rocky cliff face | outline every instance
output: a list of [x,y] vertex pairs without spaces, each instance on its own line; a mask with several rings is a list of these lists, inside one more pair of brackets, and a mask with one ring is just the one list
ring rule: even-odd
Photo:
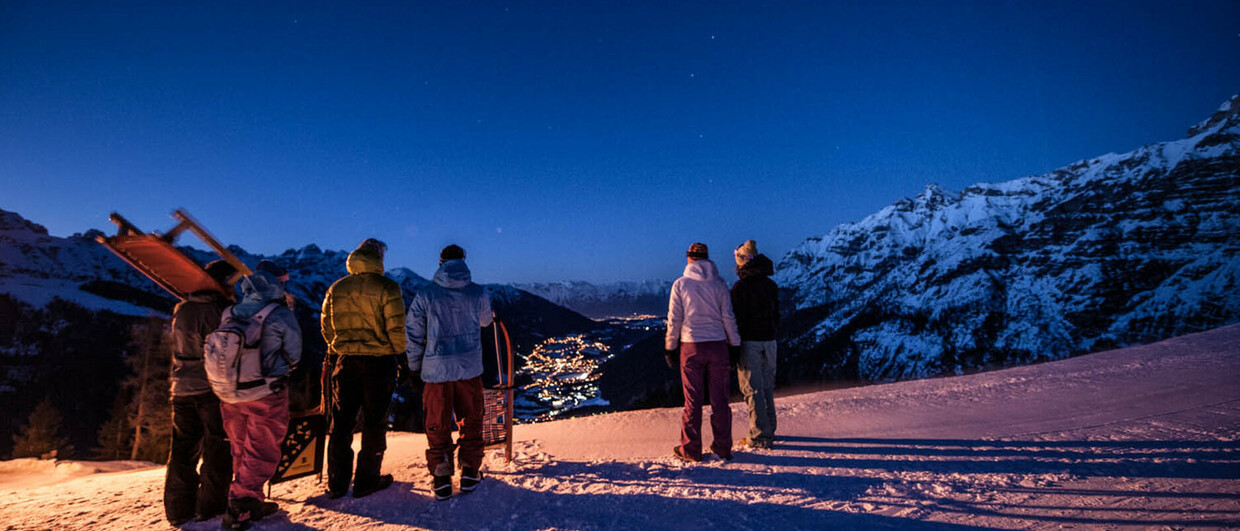
[[1081,161],[1050,173],[996,184],[978,184],[954,194],[931,184],[916,198],[901,200],[856,223],[841,225],[825,236],[809,239],[782,257],[775,276],[793,307],[785,328],[788,357],[780,372],[814,378],[902,379],[965,371],[986,365],[1031,362],[1124,345],[1143,343],[1240,321],[1240,99],[1237,95],[1205,121],[1190,129],[1188,138]]

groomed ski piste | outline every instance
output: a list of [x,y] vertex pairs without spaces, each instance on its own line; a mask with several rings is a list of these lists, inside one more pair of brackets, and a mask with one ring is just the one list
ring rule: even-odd
[[[423,434],[391,433],[384,466],[398,481],[392,488],[365,498],[329,500],[313,477],[274,486],[273,497],[284,510],[254,525],[261,530],[348,529],[946,529],[969,528],[1046,529],[1166,529],[1240,527],[1240,324],[1149,345],[1087,355],[1067,360],[971,375],[825,391],[778,398],[779,438],[773,451],[737,450],[734,462],[711,459],[699,464],[681,463],[670,455],[679,433],[680,408],[645,410],[516,426],[516,461],[505,465],[498,454],[488,454],[488,476],[477,492],[438,503],[430,496]],[[131,462],[52,462],[23,459],[0,463],[0,526],[9,529],[168,529],[162,510],[163,467]],[[747,419],[744,404],[732,404],[734,435],[743,437]],[[219,518],[182,528],[218,529]]]

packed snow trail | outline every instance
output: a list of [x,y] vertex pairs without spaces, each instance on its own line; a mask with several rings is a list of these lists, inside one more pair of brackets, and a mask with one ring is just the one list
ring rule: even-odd
[[[255,526],[264,530],[376,528],[461,529],[780,529],[1135,528],[1211,528],[1240,526],[1240,326],[1232,326],[1150,345],[988,373],[812,393],[777,399],[780,437],[772,451],[737,450],[732,464],[713,459],[697,465],[683,464],[669,455],[678,438],[679,409],[642,410],[516,427],[516,461],[510,465],[490,454],[488,477],[476,493],[437,503],[429,494],[424,435],[391,433],[384,468],[396,475],[397,485],[367,498],[328,500],[313,477],[275,486],[273,495],[285,510]],[[0,524],[9,529],[168,528],[161,510],[163,467],[126,471],[127,463],[92,468],[61,462],[55,474],[31,474],[52,464],[20,460],[0,463]],[[733,404],[734,434],[742,438],[747,420],[744,404]],[[217,529],[217,520],[186,525],[185,529]]]

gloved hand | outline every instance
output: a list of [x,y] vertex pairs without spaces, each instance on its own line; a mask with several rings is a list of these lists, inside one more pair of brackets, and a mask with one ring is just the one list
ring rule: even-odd
[[669,368],[674,369],[678,368],[680,360],[679,357],[679,349],[674,349],[665,351],[665,360]]

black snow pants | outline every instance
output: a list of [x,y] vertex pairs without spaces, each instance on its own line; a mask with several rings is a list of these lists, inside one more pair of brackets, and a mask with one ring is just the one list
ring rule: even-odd
[[[199,515],[210,516],[222,513],[227,509],[227,495],[232,474],[230,446],[223,426],[219,399],[211,392],[199,395],[172,397],[172,441],[165,482],[164,503],[166,517],[171,521],[182,521]],[[202,462],[201,473],[198,468],[200,457]]]
[[[342,493],[347,491],[352,476],[354,488],[373,486],[378,480],[386,445],[387,419],[395,385],[397,355],[342,355],[337,358],[331,377],[331,421],[328,451],[328,491]],[[362,414],[362,440],[355,474],[353,474],[353,434],[359,410]]]

